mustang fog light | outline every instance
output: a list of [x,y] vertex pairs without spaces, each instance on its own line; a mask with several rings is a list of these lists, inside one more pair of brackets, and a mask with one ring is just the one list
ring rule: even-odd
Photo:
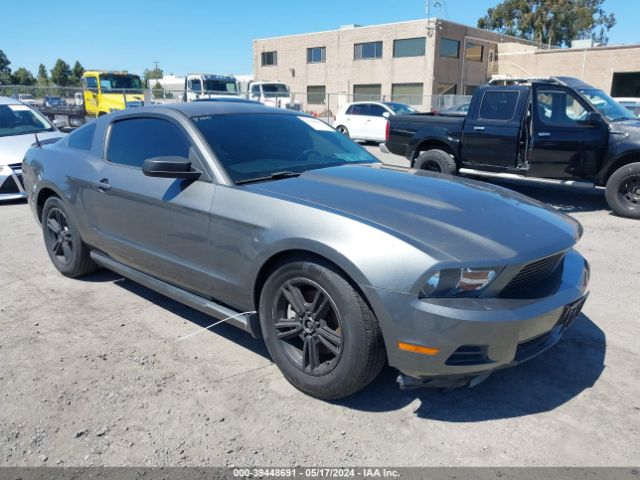
[[497,273],[497,269],[477,269],[465,268],[463,269],[447,269],[439,271],[429,277],[421,291],[421,297],[438,297],[461,296],[472,296],[479,293],[487,287],[494,279]]

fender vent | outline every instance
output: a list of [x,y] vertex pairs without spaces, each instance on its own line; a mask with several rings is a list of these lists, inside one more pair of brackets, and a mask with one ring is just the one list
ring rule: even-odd
[[492,362],[488,359],[487,352],[487,347],[478,345],[465,345],[460,347],[446,360],[445,365],[455,366],[478,365]]

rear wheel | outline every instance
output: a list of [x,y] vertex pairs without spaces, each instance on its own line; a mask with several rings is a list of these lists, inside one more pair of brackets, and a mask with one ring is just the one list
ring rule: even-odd
[[377,320],[363,299],[344,278],[329,266],[309,261],[300,260],[284,264],[275,269],[264,284],[260,299],[260,322],[265,342],[272,358],[289,382],[301,391],[314,397],[327,400],[345,397],[363,388],[377,376],[385,362],[385,353]]
[[613,212],[620,216],[635,219],[640,219],[640,162],[624,165],[614,172],[606,183],[606,198],[609,205]]
[[348,138],[350,137],[350,135],[348,129],[343,125],[341,125],[337,127],[336,130],[344,135]]
[[44,203],[42,218],[43,235],[48,254],[55,267],[64,275],[70,277],[75,277],[83,275],[97,269],[97,265],[90,258],[89,250],[80,237],[79,233],[61,200],[57,197],[51,197]]
[[454,158],[448,153],[442,150],[434,149],[422,153],[419,155],[414,164],[415,168],[452,175],[455,175],[457,168]]

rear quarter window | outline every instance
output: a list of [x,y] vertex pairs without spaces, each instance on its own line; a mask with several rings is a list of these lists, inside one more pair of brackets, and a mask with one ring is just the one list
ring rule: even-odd
[[514,118],[516,108],[519,96],[519,92],[515,91],[488,91],[484,93],[479,114],[479,119],[488,120],[508,121]]
[[81,150],[89,150],[91,149],[96,128],[96,124],[92,123],[81,128],[68,135],[67,145],[71,148]]

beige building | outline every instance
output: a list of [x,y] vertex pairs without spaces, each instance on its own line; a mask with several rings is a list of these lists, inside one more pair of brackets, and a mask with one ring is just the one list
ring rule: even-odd
[[[419,20],[371,26],[346,25],[337,30],[254,40],[253,45],[254,76],[256,80],[285,82],[308,112],[334,112],[345,103],[356,100],[374,99],[395,100],[411,104],[423,110],[438,108],[465,101],[464,95],[468,95],[494,75],[531,76],[568,75],[578,77],[610,92],[617,84],[625,85],[624,94],[612,92],[621,96],[634,96],[628,87],[631,77],[616,77],[625,72],[640,72],[640,46],[545,50],[528,41],[439,19]],[[640,74],[636,74],[635,79],[637,96]]]
[[497,45],[505,41],[533,45],[525,41],[483,30],[437,19],[423,20],[362,27],[354,25],[344,26],[337,30],[257,40],[253,43],[254,76],[258,80],[281,81],[288,84],[307,110],[335,110],[342,104],[352,100],[381,98],[402,101],[424,108],[430,108],[434,95],[469,95],[477,86],[487,82],[490,67],[496,59]]

